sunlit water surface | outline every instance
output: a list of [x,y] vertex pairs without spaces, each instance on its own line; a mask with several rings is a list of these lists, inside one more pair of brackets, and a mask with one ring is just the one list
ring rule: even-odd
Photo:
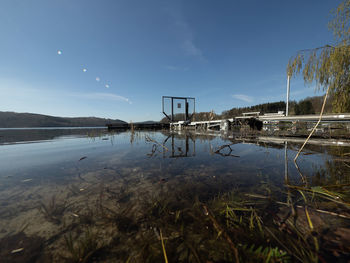
[[[216,199],[228,193],[236,193],[239,197],[248,194],[271,196],[282,202],[287,202],[285,183],[304,186],[303,177],[310,185],[349,184],[349,165],[341,157],[350,152],[350,148],[313,145],[307,147],[298,160],[299,172],[293,160],[300,145],[291,142],[273,143],[260,143],[254,140],[230,139],[225,135],[204,133],[134,132],[109,133],[101,129],[54,130],[0,130],[0,239],[0,254],[11,262],[25,262],[29,260],[41,262],[63,261],[80,262],[79,258],[104,262],[111,260],[123,262],[131,259],[137,262],[164,258],[159,235],[162,227],[168,243],[168,256],[176,260],[191,261],[191,249],[179,259],[176,255],[180,249],[178,239],[184,240],[180,230],[172,232],[170,224],[177,224],[177,220],[194,204],[202,204],[204,209]],[[86,239],[92,236],[100,240],[84,250],[91,249],[92,253],[78,251],[77,247]],[[191,227],[195,219],[187,219],[183,215],[181,228]],[[209,253],[193,256],[195,260],[216,259]],[[146,251],[142,242],[160,245]],[[205,210],[198,220],[205,222],[207,215]],[[198,233],[208,232],[208,224],[202,230],[199,225]],[[342,227],[348,230],[348,225],[342,221]],[[142,253],[151,255],[145,260]],[[202,250],[198,244],[196,250]]]

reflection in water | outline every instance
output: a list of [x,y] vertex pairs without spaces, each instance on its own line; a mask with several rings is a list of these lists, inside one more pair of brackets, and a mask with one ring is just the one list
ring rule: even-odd
[[277,141],[273,143],[259,139],[235,139],[225,135],[221,137],[208,134],[155,132],[133,132],[114,134],[102,133],[86,136],[86,131],[76,136],[54,138],[34,144],[16,144],[0,146],[0,258],[7,262],[164,262],[165,254],[170,262],[254,262],[323,261],[346,260],[350,252],[350,235],[349,190],[350,184],[349,147],[309,145],[299,161],[300,170],[307,183],[302,181],[298,171],[291,160],[299,146],[295,141]]
[[41,141],[58,139],[61,137],[67,137],[71,136],[78,137],[88,137],[93,138],[93,137],[102,135],[107,133],[107,128],[82,128],[80,127],[58,128],[26,128],[0,129],[0,146],[4,144],[8,144],[24,142],[28,143],[29,142],[37,142]]
[[180,138],[176,136],[176,135],[172,133],[165,139],[163,144],[165,145],[170,138],[171,150],[171,158],[187,157],[191,157],[195,156],[195,150],[196,152],[195,145],[195,141],[192,137],[190,133],[185,133],[183,137]]
[[288,183],[288,143],[289,142],[285,141],[285,150],[284,148],[285,156],[285,183]]
[[[145,137],[145,141],[152,144],[152,147],[150,153],[146,154],[150,157],[154,157],[161,153],[162,153],[163,158],[174,158],[193,157],[196,155],[195,152],[196,151],[195,146],[196,143],[191,134],[187,133],[183,134],[183,137],[178,137],[175,133],[171,133],[164,139],[162,143],[159,142],[151,138],[147,135]],[[135,134],[131,132],[130,141],[133,142],[134,140]]]

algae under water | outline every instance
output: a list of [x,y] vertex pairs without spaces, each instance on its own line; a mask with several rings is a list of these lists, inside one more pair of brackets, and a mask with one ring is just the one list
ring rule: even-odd
[[268,140],[261,138],[239,138],[222,134],[174,132],[133,132],[109,133],[103,130],[47,131],[20,130],[8,137],[9,131],[0,131],[0,259],[9,262],[237,262],[306,262],[348,261],[350,254],[350,146],[308,144],[298,161],[298,168],[292,161],[300,144],[294,141]]

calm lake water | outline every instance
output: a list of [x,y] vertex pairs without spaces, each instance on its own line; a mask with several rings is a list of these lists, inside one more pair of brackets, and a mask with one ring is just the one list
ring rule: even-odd
[[231,135],[177,132],[130,132],[110,133],[103,129],[76,129],[22,130],[0,130],[0,261],[15,262],[164,262],[165,258],[171,262],[202,262],[263,261],[270,260],[277,262],[337,260],[346,262],[350,253],[349,222],[350,148],[346,141],[336,145],[328,141],[315,141],[307,146],[298,160],[298,167],[292,162],[301,144],[296,140],[269,140],[261,137],[235,138]]

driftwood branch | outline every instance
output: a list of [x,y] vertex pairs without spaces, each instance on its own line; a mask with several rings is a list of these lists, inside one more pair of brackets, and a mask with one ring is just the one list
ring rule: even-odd
[[[241,157],[236,155],[231,154],[233,150],[231,147],[231,146],[235,144],[233,142],[232,144],[228,144],[220,146],[220,147],[213,153],[218,154],[222,156]],[[229,152],[227,153],[223,153],[222,150],[226,148],[230,149],[229,150]]]
[[151,139],[147,134],[145,137],[145,138],[147,142],[151,142],[160,146],[167,151],[168,151],[168,148],[164,145],[160,143],[155,140]]

